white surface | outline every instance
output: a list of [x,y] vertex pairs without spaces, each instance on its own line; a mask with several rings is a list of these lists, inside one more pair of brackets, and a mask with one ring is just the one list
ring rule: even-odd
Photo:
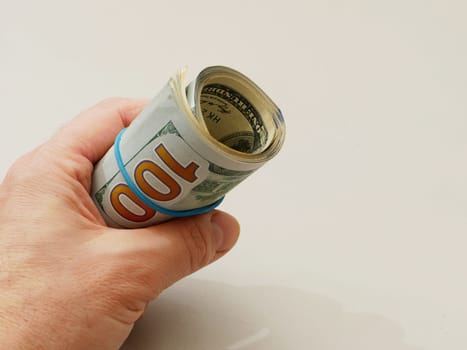
[[230,195],[222,207],[236,215],[242,224],[242,236],[236,248],[223,260],[173,287],[152,305],[127,342],[125,349],[246,349],[263,350],[290,349],[467,350],[467,100],[467,5],[462,1],[338,1],[185,1],[13,1],[0,0],[0,108],[3,122],[1,176],[16,157],[42,141],[77,112],[107,96],[153,96],[179,67],[188,64],[193,71],[211,64],[230,65],[249,76],[265,89],[283,110],[289,130],[283,153]]

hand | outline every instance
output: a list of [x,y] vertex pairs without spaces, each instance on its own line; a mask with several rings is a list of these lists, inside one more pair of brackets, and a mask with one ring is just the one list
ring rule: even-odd
[[236,243],[239,231],[238,223],[230,215],[217,211],[191,218],[177,219],[149,228],[128,230],[107,228],[89,195],[93,166],[111,146],[118,132],[132,121],[147,103],[143,100],[113,99],[101,103],[78,116],[44,144],[17,161],[8,173],[0,187],[0,349],[100,349],[118,349],[129,334],[136,320],[141,317],[147,304],[176,281],[221,257]]

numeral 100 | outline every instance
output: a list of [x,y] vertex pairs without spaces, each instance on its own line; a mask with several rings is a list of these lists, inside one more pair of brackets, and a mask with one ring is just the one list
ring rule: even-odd
[[[146,195],[150,198],[162,202],[170,201],[177,198],[181,194],[182,188],[179,181],[153,161],[149,160],[144,160],[137,165],[134,171],[134,178],[136,186]],[[156,211],[145,204],[133,193],[128,185],[124,184],[118,184],[112,190],[110,196],[111,205],[119,215],[128,220],[134,222],[143,222],[148,220],[154,216]],[[192,183],[197,180],[196,171],[200,166],[194,162],[190,162],[187,166],[182,166],[171,154],[161,142],[154,150],[157,155],[174,174],[188,182]],[[145,176],[148,172],[167,187],[168,191],[164,193],[155,188],[146,180]],[[126,197],[136,206],[141,208],[136,214],[121,202],[122,196]]]

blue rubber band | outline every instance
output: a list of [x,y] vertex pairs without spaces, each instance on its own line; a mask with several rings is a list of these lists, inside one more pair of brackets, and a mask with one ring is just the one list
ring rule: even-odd
[[146,205],[151,208],[161,213],[175,217],[184,217],[207,213],[215,208],[220,205],[224,198],[224,196],[212,204],[199,208],[189,210],[179,211],[171,210],[160,206],[151,201],[136,185],[131,178],[126,169],[120,153],[120,142],[123,135],[126,129],[122,129],[116,138],[114,145],[114,152],[117,164],[122,175],[126,183],[134,194]]

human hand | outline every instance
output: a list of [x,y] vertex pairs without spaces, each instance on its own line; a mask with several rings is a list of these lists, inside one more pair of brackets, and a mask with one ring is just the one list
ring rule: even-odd
[[129,334],[136,320],[141,317],[147,304],[173,283],[224,255],[237,241],[239,230],[238,223],[230,215],[217,211],[195,217],[172,220],[154,227],[128,230],[107,228],[89,194],[93,166],[110,147],[119,131],[133,120],[146,104],[144,100],[112,99],[103,102],[84,112],[53,136],[51,140],[19,159],[11,168],[0,187],[0,349],[88,349],[118,349]]

